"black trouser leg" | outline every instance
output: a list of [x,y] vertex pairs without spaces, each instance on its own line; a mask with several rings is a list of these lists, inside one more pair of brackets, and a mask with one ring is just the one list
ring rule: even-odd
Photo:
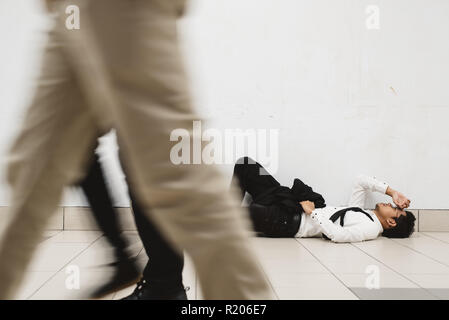
[[[279,187],[280,183],[263,168],[259,163],[248,157],[244,157],[239,159],[235,164],[232,183],[236,183],[239,185],[242,192],[242,200],[246,191],[255,199],[265,193],[270,189],[275,187]],[[262,235],[274,236],[275,232],[273,232],[278,224],[278,220],[281,218],[279,209],[271,206],[267,207],[253,202],[249,207],[249,216],[255,231]]]
[[149,260],[144,270],[143,275],[144,279],[153,286],[164,288],[183,288],[182,277],[182,273],[184,265],[184,259],[183,255],[174,250],[159,231],[157,227],[147,217],[131,192],[130,193],[136,225],[144,246],[146,252],[149,258]]
[[80,184],[90,204],[94,217],[100,228],[110,243],[116,249],[116,254],[119,259],[128,258],[126,251],[127,243],[125,238],[121,236],[117,212],[114,208],[105,181],[102,169],[99,160],[98,155],[95,154],[95,158],[88,171],[88,174]]
[[[155,286],[159,285],[165,288],[182,287],[182,274],[184,263],[183,256],[174,251],[151,221],[147,217],[130,191],[131,198],[134,216],[139,235],[142,241],[149,259],[144,271],[144,278]],[[125,250],[127,245],[126,241],[120,234],[117,212],[113,209],[112,201],[109,195],[99,160],[97,155],[95,155],[95,160],[89,169],[86,178],[80,183],[91,206],[95,218],[101,229],[111,244],[116,248],[117,254],[122,256],[126,255]]]
[[253,198],[256,198],[270,188],[280,186],[280,183],[263,168],[264,167],[254,160],[248,157],[245,157],[238,159],[235,165],[232,179],[232,183],[235,183],[240,186],[242,199],[247,191]]

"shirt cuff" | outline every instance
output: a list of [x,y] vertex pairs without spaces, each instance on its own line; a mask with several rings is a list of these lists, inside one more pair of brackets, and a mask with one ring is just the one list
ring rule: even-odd
[[334,226],[332,221],[328,219],[324,218],[324,216],[316,211],[312,211],[311,216],[313,223],[319,227],[321,233],[326,235],[329,238],[333,238],[333,233],[332,231]]
[[313,221],[321,225],[322,225],[322,216],[318,214],[318,212],[314,210],[310,215]]
[[374,186],[375,187],[375,191],[385,194],[387,189],[390,186],[387,183],[383,182],[382,182],[378,180],[374,177],[374,178],[376,182]]

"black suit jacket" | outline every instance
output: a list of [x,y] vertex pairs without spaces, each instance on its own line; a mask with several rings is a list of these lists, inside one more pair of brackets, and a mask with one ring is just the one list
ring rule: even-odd
[[316,208],[322,208],[326,206],[324,198],[321,194],[314,192],[312,188],[301,181],[299,178],[295,178],[292,187],[290,188],[283,186],[278,186],[271,188],[253,200],[253,203],[270,207],[274,206],[296,212],[302,213],[303,209],[299,202],[307,200],[312,201],[315,205]]

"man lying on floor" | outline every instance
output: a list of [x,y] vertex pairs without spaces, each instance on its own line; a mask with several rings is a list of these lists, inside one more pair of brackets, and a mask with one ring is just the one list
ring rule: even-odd
[[[272,237],[323,237],[334,242],[356,242],[374,239],[381,235],[393,238],[405,238],[410,236],[413,231],[415,218],[411,212],[403,210],[411,204],[409,199],[383,182],[379,182],[376,178],[363,175],[359,175],[353,188],[348,206],[344,207],[327,206],[322,196],[314,191],[299,179],[295,179],[292,188],[283,186],[258,163],[249,157],[239,158],[235,165],[232,183],[240,186],[242,199],[247,191],[252,196],[253,202],[249,205],[250,217],[254,228],[261,236]],[[385,203],[378,203],[374,210],[365,209],[365,200],[367,193],[373,191],[389,195],[392,199],[396,206]]]
[[[360,176],[354,188],[350,203],[351,207],[344,219],[335,219],[343,208],[327,207],[322,196],[296,178],[291,189],[280,185],[261,165],[246,157],[238,160],[234,168],[233,183],[240,184],[242,200],[246,191],[253,196],[253,202],[250,206],[250,216],[255,228],[262,236],[277,237],[316,237],[324,234],[332,240],[338,242],[361,241],[375,238],[380,234],[393,237],[406,237],[412,233],[415,217],[410,213],[385,204],[378,204],[375,211],[366,210],[362,213],[366,192],[377,191],[391,195],[395,203],[401,208],[407,208],[410,201],[400,193],[373,178]],[[187,298],[183,284],[182,272],[184,264],[183,255],[174,250],[159,232],[157,228],[146,216],[136,200],[130,186],[130,197],[138,231],[149,259],[142,276],[134,291],[126,300],[182,300]],[[93,293],[93,297],[99,297],[121,287],[135,277],[134,266],[127,255],[123,243],[116,239],[119,235],[113,208],[104,179],[98,157],[94,157],[96,161],[88,171],[88,176],[82,184],[99,222],[108,238],[117,250],[118,267],[115,274],[108,282]],[[336,225],[328,218],[334,216]]]

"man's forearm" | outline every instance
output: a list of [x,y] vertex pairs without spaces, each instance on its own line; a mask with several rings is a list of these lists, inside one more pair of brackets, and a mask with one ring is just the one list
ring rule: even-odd
[[388,196],[393,197],[393,193],[395,192],[394,188],[393,190],[389,185],[386,190],[385,194],[390,195]]

